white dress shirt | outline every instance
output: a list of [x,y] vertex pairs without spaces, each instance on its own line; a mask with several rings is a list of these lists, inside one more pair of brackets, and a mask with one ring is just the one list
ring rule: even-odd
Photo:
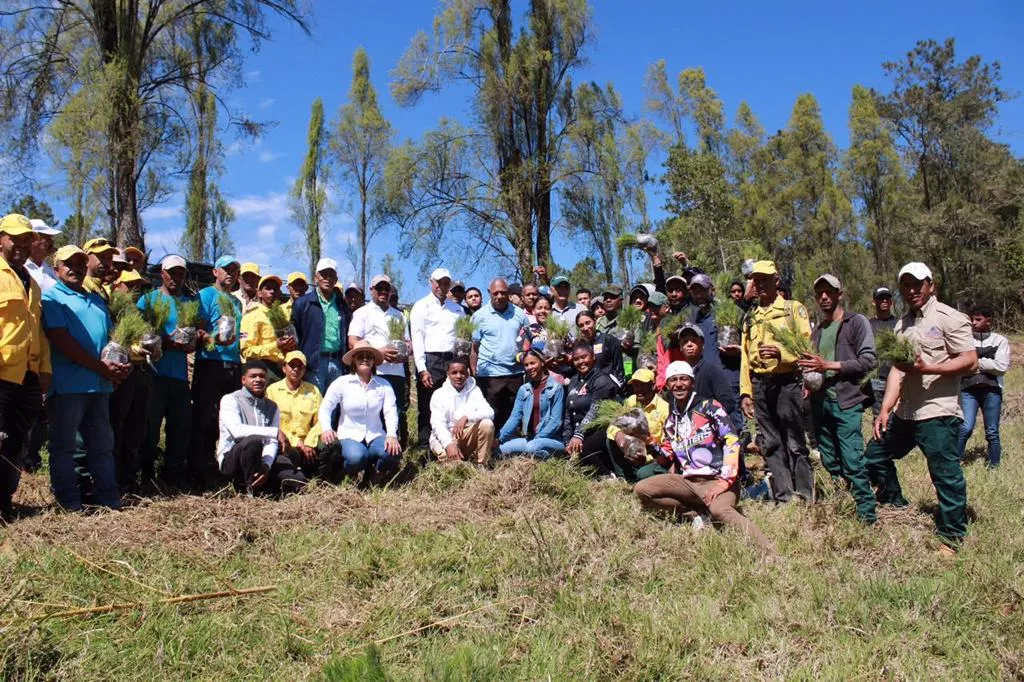
[[[339,376],[328,388],[319,409],[319,422],[324,433],[332,428],[331,415],[336,406],[341,408],[339,423],[335,432],[338,439],[346,439],[368,443],[381,436],[398,438],[398,414],[395,393],[387,381],[375,376],[365,385],[356,373]],[[385,425],[381,424],[380,414],[383,409]]]
[[412,309],[410,323],[414,358],[417,372],[427,371],[425,353],[449,353],[453,351],[455,339],[455,319],[466,315],[461,306],[451,300],[446,300],[442,303],[431,293],[415,303]]
[[[272,417],[268,418],[262,409],[254,409],[255,416],[261,423],[254,425],[245,424],[236,397],[236,393],[249,393],[244,387],[238,392],[228,393],[221,398],[219,416],[219,439],[216,455],[218,466],[222,464],[225,454],[232,448],[236,441],[248,436],[259,436],[264,438],[262,457],[264,463],[269,467],[273,465],[279,446],[277,438],[280,421],[280,410],[275,407]],[[264,402],[269,403],[273,406],[273,402],[266,399],[260,399]],[[252,395],[247,396],[252,400]]]
[[[382,350],[388,345],[390,338],[388,327],[389,320],[394,319],[404,322],[404,318],[401,312],[391,306],[385,312],[376,303],[370,302],[354,311],[347,334],[362,339],[378,350]],[[379,375],[404,376],[404,363],[390,363],[384,362],[376,368]],[[408,329],[404,336],[408,340]]]
[[53,268],[44,261],[43,265],[38,265],[30,259],[26,259],[25,266],[26,270],[39,286],[42,292],[44,293],[58,282],[57,276]]

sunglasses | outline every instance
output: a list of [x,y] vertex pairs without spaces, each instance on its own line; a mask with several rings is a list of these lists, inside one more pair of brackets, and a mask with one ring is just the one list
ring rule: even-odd
[[381,283],[374,287],[374,290],[380,293],[391,292],[391,286],[385,283]]
[[354,356],[354,361],[358,363],[365,362],[375,362],[375,356],[371,354],[365,353]]

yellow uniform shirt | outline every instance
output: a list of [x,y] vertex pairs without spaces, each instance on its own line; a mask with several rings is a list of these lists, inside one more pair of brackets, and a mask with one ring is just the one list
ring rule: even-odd
[[0,380],[21,385],[27,371],[43,374],[52,374],[49,346],[41,327],[41,291],[39,285],[30,276],[28,292],[18,275],[4,258],[0,255]]
[[284,363],[284,353],[278,348],[276,335],[267,315],[268,307],[262,304],[257,304],[257,306],[243,315],[241,323],[240,344],[240,353],[243,361],[257,359],[273,362],[279,365]]
[[314,449],[318,444],[321,430],[318,420],[318,413],[322,400],[321,392],[312,384],[303,381],[294,392],[288,387],[287,380],[282,380],[269,385],[266,392],[268,398],[277,405],[280,415],[280,428],[286,435],[291,445],[296,448],[301,442]]
[[98,277],[86,276],[83,282],[83,287],[87,292],[94,293],[100,296],[106,304],[110,302],[110,295],[109,290]]
[[[785,374],[796,371],[796,357],[787,352],[777,341],[774,333],[775,329],[789,325],[791,318],[795,326],[808,340],[812,334],[806,308],[799,302],[786,300],[779,294],[775,300],[770,306],[757,306],[748,313],[749,319],[745,322],[741,343],[741,354],[740,389],[741,395],[752,396],[752,374],[770,375]],[[781,355],[779,359],[765,359],[760,356],[759,349],[761,345],[778,345]]]
[[[937,364],[948,361],[952,355],[975,351],[975,345],[969,318],[959,311],[939,302],[932,296],[919,311],[910,311],[896,323],[895,333],[912,341],[926,364]],[[915,421],[948,416],[962,417],[959,399],[961,376],[902,374],[900,398],[896,413],[901,419]],[[893,367],[893,372],[903,374]]]
[[[649,443],[660,445],[663,441],[664,426],[669,416],[670,406],[660,395],[655,395],[652,401],[642,408],[647,419],[650,436]],[[625,408],[632,408],[637,407],[637,398],[634,394],[625,399],[623,404]],[[613,440],[620,430],[616,425],[608,426],[607,433],[608,439]]]
[[293,300],[291,298],[281,305],[282,310],[286,312],[288,319],[291,319],[292,313]]

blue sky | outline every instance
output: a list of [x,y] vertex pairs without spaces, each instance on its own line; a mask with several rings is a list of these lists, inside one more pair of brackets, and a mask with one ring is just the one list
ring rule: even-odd
[[[588,64],[574,79],[615,83],[631,116],[642,115],[644,73],[651,63],[665,58],[670,76],[689,66],[703,66],[709,84],[722,97],[730,122],[740,101],[747,101],[769,133],[784,127],[798,94],[812,92],[821,104],[826,127],[840,146],[847,144],[847,113],[853,84],[888,88],[880,63],[901,58],[919,39],[955,37],[960,57],[979,53],[986,61],[1001,61],[1004,88],[1024,93],[1023,2],[927,2],[703,2],[595,0],[592,5],[596,36],[590,48]],[[388,93],[389,74],[417,30],[430,30],[436,4],[422,0],[361,2],[326,0],[316,3],[312,38],[278,21],[272,22],[273,39],[246,60],[247,87],[229,94],[230,106],[277,124],[258,143],[240,146],[227,136],[228,153],[222,187],[238,215],[232,229],[238,256],[279,274],[306,269],[297,227],[289,221],[286,194],[302,162],[311,101],[322,96],[329,119],[344,101],[351,78],[351,55],[360,44],[370,53],[372,77],[385,113],[398,131],[398,139],[417,138],[444,117],[469,121],[469,107],[464,93],[449,90],[426,98],[413,109],[398,108]],[[176,247],[182,224],[182,195],[146,212],[147,244],[157,256]],[[1003,105],[996,135],[1024,155],[1024,100],[1018,99]],[[325,253],[342,260],[354,223],[343,210],[331,216]],[[418,273],[421,263],[400,263],[406,283],[402,301],[410,301],[426,292]],[[393,231],[376,238],[370,249],[374,262],[395,249]],[[570,246],[557,246],[555,260],[570,267],[578,257]],[[468,274],[465,264],[453,259],[445,264],[458,277]],[[466,279],[483,284],[491,273],[479,271]],[[652,196],[654,214],[660,213],[661,196]],[[351,269],[339,275],[350,280]]]

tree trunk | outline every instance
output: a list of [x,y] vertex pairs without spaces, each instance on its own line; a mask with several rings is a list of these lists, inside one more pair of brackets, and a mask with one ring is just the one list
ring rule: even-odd
[[361,253],[360,254],[359,277],[358,281],[362,287],[366,288],[367,280],[367,258],[368,238],[367,215],[366,207],[367,205],[367,193],[364,187],[360,192],[360,214],[358,230],[358,235]]

